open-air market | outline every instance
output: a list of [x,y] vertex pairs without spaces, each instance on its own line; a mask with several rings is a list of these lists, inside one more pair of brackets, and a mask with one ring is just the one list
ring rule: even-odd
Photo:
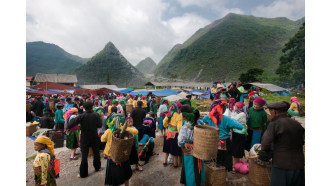
[[[113,185],[154,186],[305,186],[310,180],[314,184],[320,183],[326,171],[316,170],[309,165],[323,165],[324,158],[311,158],[308,153],[324,154],[322,140],[312,137],[316,144],[308,139],[309,133],[317,132],[317,137],[326,137],[326,129],[320,126],[325,121],[308,123],[307,127],[314,126],[318,129],[305,128],[305,112],[317,114],[319,119],[325,119],[321,112],[328,111],[318,106],[327,105],[319,96],[326,97],[328,84],[322,77],[318,81],[324,84],[319,88],[313,81],[306,85],[305,70],[315,66],[317,74],[324,74],[316,64],[318,55],[309,55],[313,62],[305,65],[305,0],[270,0],[264,1],[220,0],[123,0],[73,1],[57,0],[27,0],[25,14],[26,38],[24,55],[26,62],[26,87],[11,82],[11,77],[23,74],[18,72],[19,66],[2,80],[11,84],[1,92],[12,92],[11,87],[19,87],[24,94],[19,101],[26,112],[26,136],[16,135],[26,139],[25,177],[19,176],[27,186],[69,186],[74,185],[87,186]],[[5,109],[19,116],[11,107],[16,96],[5,95],[4,100],[10,102]],[[305,101],[305,89],[318,94],[313,102]],[[6,140],[13,139],[15,129],[3,130],[9,136]],[[309,171],[317,174],[318,178],[308,180],[311,175]],[[308,21],[308,29],[312,28],[312,21]],[[319,49],[306,45],[321,54]],[[305,143],[308,148],[305,162]],[[23,84],[24,78],[18,77]],[[11,147],[17,146],[10,141]],[[14,138],[21,142],[25,140]]]
[[[199,185],[195,182],[207,185],[269,185],[271,173],[272,156],[276,157],[276,152],[272,152],[270,148],[271,142],[286,150],[277,156],[283,156],[287,161],[288,156],[301,159],[292,164],[293,159],[284,166],[300,167],[301,171],[296,179],[304,180],[304,142],[303,138],[305,125],[304,114],[301,109],[304,99],[292,96],[289,102],[271,102],[263,99],[264,88],[252,85],[247,91],[240,82],[223,83],[214,81],[205,91],[180,89],[180,93],[170,89],[142,90],[125,89],[115,90],[105,88],[95,89],[76,89],[80,94],[69,92],[72,88],[58,90],[54,87],[67,86],[49,82],[49,89],[43,88],[40,84],[27,89],[26,109],[27,163],[27,185],[34,185],[34,176],[30,168],[47,167],[33,172],[40,172],[37,179],[42,183],[55,183],[61,186],[70,180],[75,183],[86,183],[85,178],[92,185],[110,184],[117,185],[123,184],[140,185],[141,178],[146,186],[157,183],[161,185],[174,184]],[[277,122],[290,122],[294,127],[287,138],[285,144],[273,140],[281,140],[274,137],[279,134],[267,132]],[[279,89],[271,94],[290,96],[290,92],[285,89]],[[275,159],[276,163],[283,164],[283,160]],[[178,96],[174,99],[168,100],[172,96]],[[168,171],[173,173],[166,177]],[[54,169],[46,168],[51,165]],[[46,159],[51,162],[40,161]],[[149,177],[144,180],[140,177]],[[293,151],[296,155],[292,156]]]

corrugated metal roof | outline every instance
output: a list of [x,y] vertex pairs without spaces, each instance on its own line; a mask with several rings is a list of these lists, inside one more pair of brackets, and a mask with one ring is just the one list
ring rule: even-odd
[[47,74],[37,73],[35,77],[34,81],[39,83],[41,82],[45,82],[62,83],[77,83],[77,77],[76,75],[58,74]]
[[153,86],[170,87],[201,87],[203,88],[212,87],[212,83],[208,82],[149,82],[144,85],[149,86]]
[[117,89],[119,88],[115,85],[80,85],[81,88],[90,89],[94,90],[95,89],[105,88],[110,89]]
[[259,83],[248,83],[258,87],[266,89],[272,92],[282,91],[286,90],[286,89],[273,84]]

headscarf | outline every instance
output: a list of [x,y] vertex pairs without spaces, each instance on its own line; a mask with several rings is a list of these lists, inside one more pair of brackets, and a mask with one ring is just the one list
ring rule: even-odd
[[266,103],[266,102],[263,98],[259,97],[256,97],[254,100],[254,102],[258,103],[262,108]]
[[291,101],[297,103],[298,105],[299,106],[300,106],[300,102],[299,104],[297,97],[291,97]]
[[132,117],[128,116],[130,117],[126,117],[125,120],[125,121],[129,121],[127,120],[132,119]]
[[180,109],[182,105],[182,104],[178,102],[174,102],[176,103],[173,103],[171,107],[169,109],[169,113],[168,111],[167,117],[171,118],[175,111],[176,112],[179,114],[181,113]]
[[65,112],[64,116],[63,116],[66,121],[72,114],[79,112],[78,111],[78,109],[74,107],[70,108],[66,111],[68,112]]
[[166,104],[164,103],[168,104],[168,100],[162,99],[161,102],[161,104]]
[[117,100],[113,100],[112,103],[115,104],[119,102]]
[[235,101],[236,101],[235,98],[230,98],[229,101],[229,106],[232,111],[234,109]]
[[49,139],[49,138],[45,136],[40,136],[42,137],[39,137],[34,141],[38,143],[45,144],[47,146],[47,150],[49,150],[53,156],[55,156],[54,149],[54,142]]
[[216,100],[220,98],[220,94],[216,93],[218,94],[216,94],[215,93],[214,100]]
[[219,100],[217,100],[213,102],[210,108],[210,111],[208,115],[215,125],[218,126],[219,123],[221,122],[223,114],[223,108],[227,103],[227,102],[221,99]]
[[141,100],[144,100],[145,98],[145,96],[141,96]]
[[235,112],[238,114],[242,112],[244,112],[248,118],[249,115],[248,110],[246,106],[243,102],[237,102],[236,101],[235,106],[239,108],[240,109]]

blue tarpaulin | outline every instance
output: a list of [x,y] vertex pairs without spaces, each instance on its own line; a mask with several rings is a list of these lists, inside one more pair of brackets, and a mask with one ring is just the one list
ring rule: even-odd
[[118,90],[117,92],[123,93],[126,94],[130,92],[134,91],[134,89],[131,89],[127,88],[129,89]]
[[55,89],[48,89],[47,91],[49,92],[62,93],[62,91]]
[[26,91],[37,91],[39,90],[31,89],[26,88]]
[[134,95],[132,96],[139,95],[139,94],[145,96],[150,92],[152,92],[152,94],[156,96],[165,97],[167,96],[179,94],[180,93],[170,89],[161,89],[163,90],[147,91],[131,92],[130,94]]

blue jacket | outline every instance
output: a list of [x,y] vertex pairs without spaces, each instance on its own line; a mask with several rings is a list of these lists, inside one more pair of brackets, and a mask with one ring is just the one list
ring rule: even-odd
[[216,126],[208,115],[207,115],[203,118],[203,122],[208,124],[209,126],[218,127],[220,131],[219,134],[219,139],[225,139],[230,138],[230,129],[233,128],[239,129],[243,129],[243,127],[237,120],[231,119],[231,118],[224,115],[219,125],[217,126]]

